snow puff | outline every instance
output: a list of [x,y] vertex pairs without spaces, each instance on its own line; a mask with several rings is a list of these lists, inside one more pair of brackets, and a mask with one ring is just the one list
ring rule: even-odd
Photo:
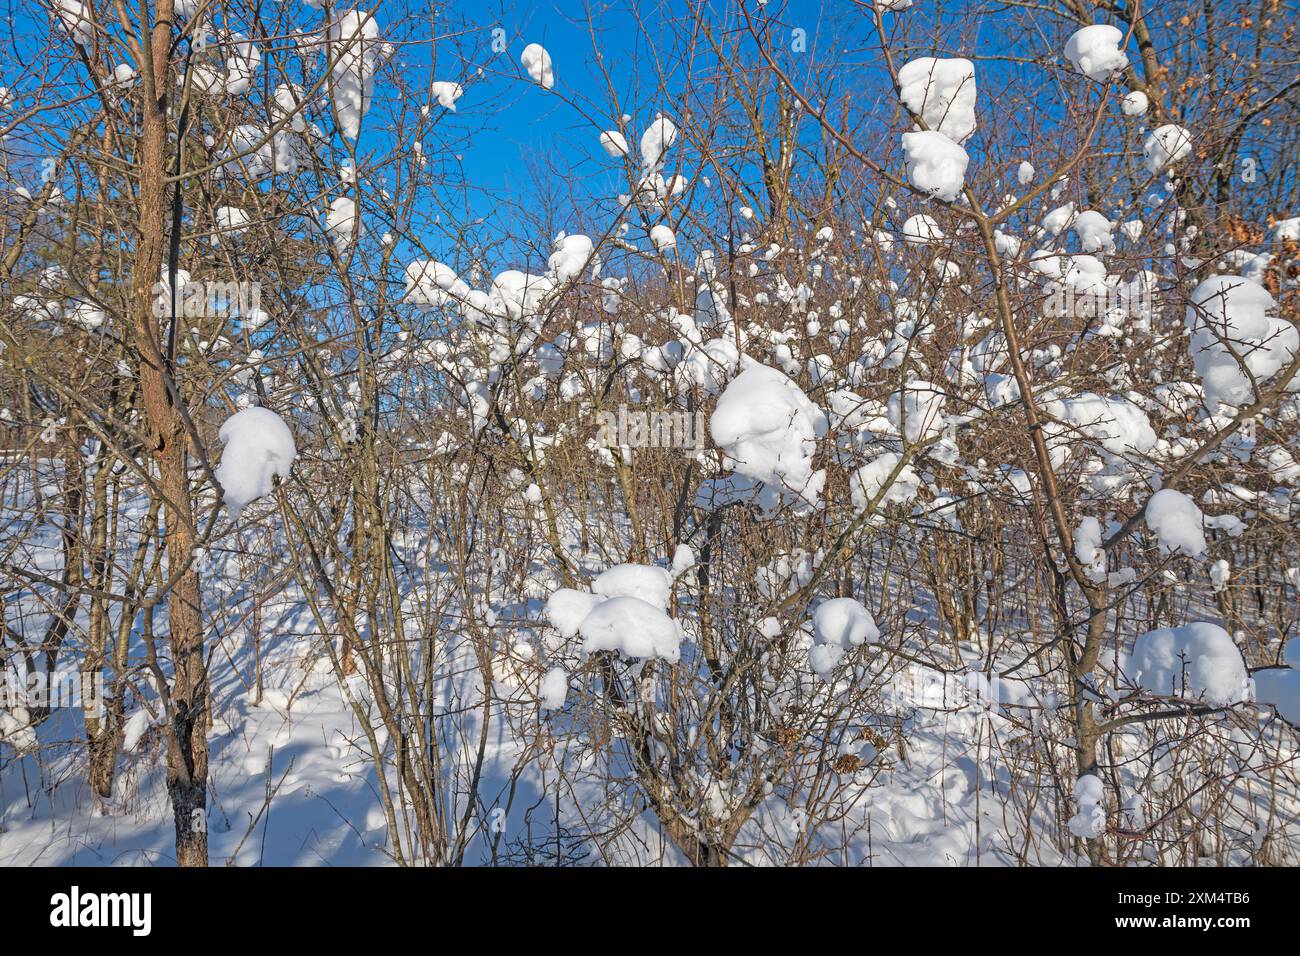
[[945,392],[940,386],[920,380],[914,380],[907,383],[902,390],[891,393],[887,406],[887,416],[890,423],[895,429],[906,432],[903,436],[909,444],[934,438],[941,432],[945,424],[944,411],[946,403]]
[[553,667],[543,677],[540,687],[539,694],[542,706],[549,710],[559,710],[564,706],[569,688],[568,676],[564,669],[559,667]]
[[458,278],[450,266],[433,260],[416,260],[408,265],[405,272],[406,301],[416,305],[433,308],[445,304],[449,299],[463,301],[470,291],[468,285]]
[[827,679],[846,651],[866,643],[874,643],[880,639],[880,632],[870,612],[857,600],[850,598],[835,598],[821,602],[813,614],[814,636],[814,645],[809,652],[810,665],[821,678]]
[[681,629],[663,610],[636,597],[625,596],[612,598],[601,602],[583,619],[579,631],[584,640],[582,651],[585,656],[600,651],[619,651],[626,657],[634,659],[656,658],[675,664],[680,658]]
[[1068,822],[1069,831],[1075,836],[1083,839],[1101,836],[1106,830],[1106,813],[1103,805],[1104,797],[1104,786],[1099,777],[1092,774],[1085,774],[1076,781],[1073,791],[1073,795],[1079,810]]
[[1141,91],[1130,91],[1122,100],[1121,108],[1124,115],[1131,117],[1140,117],[1145,115],[1149,108],[1149,100],[1147,94]]
[[348,197],[336,197],[331,203],[326,216],[326,228],[338,250],[345,249],[353,240],[354,236],[359,239],[364,233],[364,227],[358,215],[355,201]]
[[904,238],[908,243],[921,244],[933,241],[940,241],[946,237],[934,219],[928,215],[920,214],[909,218],[904,222],[902,233]]
[[661,567],[635,564],[622,564],[610,568],[595,578],[592,587],[594,593],[605,598],[626,597],[636,597],[662,610],[667,610],[669,604],[674,575]]
[[248,503],[272,492],[274,477],[287,478],[297,454],[292,434],[283,420],[267,408],[251,407],[242,410],[229,418],[220,429],[219,438],[224,445],[221,461],[214,473],[224,492],[224,501],[233,519],[237,519]]
[[813,472],[811,467],[817,439],[825,433],[828,423],[824,412],[809,400],[796,384],[778,370],[754,363],[731,382],[720,397],[710,421],[710,434],[726,456],[725,466],[740,475],[780,488],[815,506],[825,482],[825,471]]
[[1124,34],[1114,26],[1106,24],[1097,24],[1084,27],[1073,34],[1066,43],[1065,54],[1078,71],[1095,81],[1105,81],[1128,65],[1127,57],[1120,48],[1124,40]]
[[1161,550],[1170,553],[1181,553],[1194,558],[1201,557],[1208,548],[1203,529],[1204,515],[1190,496],[1173,489],[1163,489],[1150,496],[1144,512],[1144,519],[1151,532],[1156,535]]
[[942,133],[929,131],[902,133],[902,144],[906,159],[909,177],[913,186],[941,200],[949,202],[956,200],[964,185],[964,177],[969,161],[968,153],[961,146]]
[[1272,228],[1270,234],[1273,242],[1294,241],[1300,241],[1300,217],[1293,217],[1277,221]]
[[1135,405],[1122,398],[1109,398],[1090,393],[1081,393],[1071,397],[1048,402],[1044,406],[1045,412],[1071,427],[1065,432],[1064,444],[1056,444],[1053,450],[1059,455],[1082,437],[1097,443],[1108,454],[1121,457],[1134,453],[1147,453],[1154,447],[1158,439],[1145,413]]
[[673,662],[678,660],[682,632],[667,613],[674,576],[663,568],[647,565],[623,564],[609,568],[593,580],[592,593],[563,587],[551,595],[542,611],[544,616],[566,641],[580,634],[583,639],[582,653],[587,654],[603,650],[616,650],[633,659],[657,658]]
[[1089,579],[1098,582],[1106,579],[1106,557],[1102,547],[1103,542],[1101,525],[1096,517],[1084,516],[1074,534],[1074,550],[1076,558],[1084,568]]
[[676,142],[678,135],[678,129],[670,119],[657,113],[655,118],[643,133],[640,142],[640,150],[643,162],[647,169],[656,169],[661,165],[667,152]]
[[463,95],[463,88],[460,84],[450,81],[433,81],[430,86],[430,94],[442,107],[451,112],[456,112],[455,102]]
[[[863,512],[880,492],[889,476],[898,465],[902,455],[892,452],[885,452],[860,467],[854,474],[850,483],[852,503],[856,511]],[[877,505],[878,510],[888,504],[906,504],[915,498],[920,488],[920,478],[910,463],[903,466]]]
[[1147,137],[1144,143],[1145,166],[1151,174],[1157,174],[1167,166],[1184,158],[1190,153],[1192,144],[1191,134],[1183,127],[1172,124],[1167,124],[1158,128]]
[[328,54],[334,63],[330,74],[329,93],[341,131],[345,137],[355,140],[359,133],[362,116],[368,111],[373,92],[373,78],[378,59],[378,24],[374,16],[359,10],[351,10],[342,14],[327,27]]
[[1179,627],[1158,629],[1142,634],[1136,639],[1133,652],[1123,660],[1122,670],[1141,687],[1159,696],[1170,695],[1202,700],[1214,706],[1225,706],[1250,699],[1250,683],[1242,654],[1226,631],[1218,625],[1207,622],[1195,622]]
[[545,89],[550,90],[554,85],[554,75],[551,58],[547,50],[538,43],[529,43],[521,53],[520,61],[532,81]]
[[623,134],[615,130],[609,130],[601,133],[599,139],[601,145],[610,157],[616,159],[622,159],[628,155],[628,145]]
[[[1215,413],[1221,403],[1239,406],[1251,403],[1256,398],[1250,378],[1242,370],[1242,363],[1261,386],[1290,363],[1300,345],[1300,334],[1291,323],[1277,316],[1277,305],[1270,293],[1254,281],[1241,276],[1215,274],[1201,282],[1192,294],[1186,322],[1191,331],[1189,351],[1204,390],[1206,406]],[[1288,390],[1300,390],[1300,375],[1286,384]]]
[[1087,210],[1077,215],[1072,224],[1072,228],[1079,240],[1083,253],[1102,252],[1110,252],[1114,250],[1113,225],[1100,211]]
[[1053,235],[1058,235],[1073,222],[1076,216],[1074,202],[1069,202],[1061,206],[1056,207],[1044,216],[1041,222],[1042,228]]
[[901,100],[912,114],[920,116],[929,130],[944,134],[957,144],[964,143],[977,128],[974,110],[977,93],[973,63],[967,59],[922,57],[908,62],[899,69],[897,78]]
[[549,623],[567,640],[578,634],[580,625],[585,618],[603,598],[587,592],[569,588],[561,588],[552,594],[545,605],[543,613]]
[[671,228],[663,224],[657,224],[651,228],[649,235],[652,243],[658,253],[662,254],[668,250],[675,248],[677,240],[675,234]]
[[564,235],[557,241],[555,252],[548,258],[548,265],[557,282],[565,284],[578,277],[582,272],[595,258],[594,244],[588,236],[580,234]]
[[222,206],[215,209],[214,218],[218,229],[225,233],[232,235],[237,235],[244,232],[251,218],[246,211],[238,207]]
[[91,48],[95,32],[94,25],[88,10],[79,0],[54,0],[52,6],[53,12],[61,27],[74,41],[87,48]]

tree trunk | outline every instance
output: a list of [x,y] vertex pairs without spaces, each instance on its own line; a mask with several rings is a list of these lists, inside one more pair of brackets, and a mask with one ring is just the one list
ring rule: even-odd
[[167,94],[170,84],[169,58],[173,15],[173,0],[158,0],[151,36],[152,77],[146,77],[139,168],[139,235],[133,271],[135,323],[142,400],[164,508],[164,543],[170,587],[166,599],[174,680],[170,691],[167,784],[174,810],[177,864],[184,866],[207,866],[206,801],[208,762],[205,710],[207,695],[198,573],[192,565],[196,534],[186,463],[186,438],[179,383],[170,380],[172,369],[159,335],[159,323],[153,312],[153,287],[162,274],[167,212]]

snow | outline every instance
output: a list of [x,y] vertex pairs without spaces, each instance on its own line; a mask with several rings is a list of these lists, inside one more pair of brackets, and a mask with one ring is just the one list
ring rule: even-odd
[[1173,124],[1166,124],[1153,131],[1146,139],[1144,143],[1145,166],[1150,173],[1157,174],[1170,165],[1183,159],[1191,152],[1192,142],[1191,134],[1183,127]]
[[1122,661],[1122,672],[1142,688],[1158,696],[1171,696],[1203,701],[1214,706],[1223,706],[1249,700],[1250,683],[1242,654],[1222,626],[1207,622],[1195,622],[1179,627],[1157,629],[1142,634],[1135,641],[1133,652]]
[[944,234],[934,219],[928,215],[920,214],[910,217],[905,221],[902,232],[904,238],[908,243],[921,244],[941,240],[945,238]]
[[1143,117],[1149,109],[1149,100],[1147,94],[1141,91],[1131,91],[1123,98],[1121,106],[1123,114],[1130,117]]
[[673,582],[673,574],[660,567],[635,564],[621,564],[604,571],[593,582],[592,589],[596,594],[606,598],[635,597],[664,611],[668,609]]
[[662,224],[656,224],[650,231],[651,241],[658,253],[662,254],[676,247],[676,236],[671,228]]
[[1065,55],[1074,65],[1077,70],[1095,81],[1104,82],[1128,65],[1127,57],[1122,50],[1124,35],[1118,28],[1107,24],[1093,24],[1076,31],[1068,40],[1065,47]]
[[1300,241],[1300,217],[1293,217],[1276,221],[1271,230],[1272,241],[1276,242],[1289,241]]
[[580,234],[564,235],[557,243],[555,251],[549,258],[548,267],[558,283],[563,285],[577,278],[588,266],[597,262],[594,243],[588,236]]
[[443,263],[431,260],[416,260],[407,265],[405,272],[406,301],[429,308],[436,308],[445,304],[450,300],[463,301],[469,296],[471,290],[456,274],[451,268]]
[[[178,0],[196,126],[193,161],[214,174],[186,211],[184,258],[199,280],[263,279],[275,306],[175,323],[197,429],[214,446],[186,462],[198,515],[201,618],[210,686],[209,840],[214,865],[536,864],[572,845],[594,865],[676,865],[702,841],[722,838],[737,865],[1084,864],[1077,838],[1103,837],[1107,864],[1295,864],[1300,848],[1298,645],[1284,642],[1300,579],[1287,545],[1300,501],[1299,396],[1245,411],[1293,356],[1296,214],[1283,192],[1259,185],[1228,232],[1183,208],[1210,160],[1150,119],[1156,105],[1113,73],[1125,42],[1074,44],[1101,89],[1055,54],[1078,25],[1029,5],[970,26],[951,5],[920,4],[890,21],[896,66],[927,52],[986,64],[1030,36],[1024,62],[995,68],[996,98],[979,99],[969,61],[929,59],[906,65],[898,95],[915,106],[892,156],[871,124],[847,127],[845,144],[880,156],[911,188],[830,182],[834,166],[807,161],[819,119],[791,100],[790,203],[768,209],[758,137],[709,119],[692,93],[717,65],[668,49],[662,84],[636,87],[661,59],[654,33],[611,37],[557,87],[550,64],[518,64],[530,27],[498,57],[480,32],[421,47],[428,23],[396,23],[393,43],[353,5],[306,0],[264,25],[240,6]],[[14,330],[31,328],[38,385],[48,351],[90,418],[8,388],[0,419],[12,445],[3,548],[27,578],[5,592],[4,673],[17,672],[65,605],[68,508],[78,502],[109,591],[165,596],[170,562],[159,550],[148,450],[132,439],[105,452],[93,405],[139,378],[114,306],[126,280],[56,242],[96,200],[85,148],[61,158],[52,175],[31,149],[108,109],[130,140],[142,90],[100,2],[48,0],[48,33],[0,97],[13,154],[12,221],[36,215],[15,275]],[[58,660],[75,669],[97,624],[114,647],[101,669],[125,690],[114,793],[101,799],[87,784],[84,713],[0,700],[0,865],[172,862],[165,682],[175,678],[165,603],[154,609],[157,668],[134,601],[89,602],[83,592]],[[1025,332],[1023,353],[1068,526],[1052,529],[1006,344],[964,187],[979,199]],[[642,454],[593,441],[600,412],[621,407],[690,413],[717,441]],[[1047,611],[1055,599],[1079,622],[1088,602],[1073,580],[1039,573],[1067,549],[1087,580],[1110,588],[1100,657],[1073,658]],[[1203,148],[1253,107],[1193,87],[1174,111]],[[540,105],[549,113],[522,157],[549,188],[510,192],[479,159],[514,141]],[[104,96],[51,105],[41,76],[65,88],[88,68],[69,34],[88,40]],[[1078,165],[1060,131],[1062,97],[1105,124]],[[1079,688],[1097,705],[1096,769],[1079,775]],[[1123,167],[1150,136],[1155,183],[1128,187]],[[1175,92],[1197,77],[1195,49],[1152,80]],[[867,90],[887,72],[845,62],[844,91]],[[277,243],[309,267],[258,275]],[[439,764],[411,790],[399,771],[411,753]],[[1174,690],[1192,703],[1233,702],[1223,717],[1151,697]],[[1098,311],[1068,316],[1044,300],[1064,290]],[[414,803],[443,809],[428,829],[403,811]],[[1197,286],[1216,269],[1235,274],[1228,290]],[[1219,629],[1191,638],[1171,626],[1199,619]],[[146,424],[127,413],[121,427],[148,440]],[[267,413],[280,429],[238,425]],[[1268,140],[1259,114],[1246,139]],[[468,91],[476,116],[455,115]],[[390,692],[399,723],[380,715]]]
[[1157,538],[1162,550],[1169,553],[1177,552],[1194,558],[1202,556],[1207,548],[1203,527],[1204,515],[1191,497],[1174,489],[1162,489],[1151,496],[1145,508],[1144,519],[1148,527]]
[[1098,837],[1106,832],[1106,813],[1104,805],[1104,787],[1100,778],[1092,774],[1085,774],[1076,781],[1073,791],[1073,796],[1079,810],[1066,824],[1073,835],[1084,839]]
[[246,37],[236,32],[225,39],[229,53],[225,62],[225,91],[229,94],[239,96],[247,94],[252,86],[256,71],[261,63],[262,57],[259,48]]
[[827,679],[846,651],[866,643],[876,643],[880,637],[880,632],[870,612],[857,600],[845,597],[825,600],[818,605],[813,615],[814,635],[814,644],[809,653],[810,664],[820,677]]
[[566,639],[576,636],[585,617],[601,602],[602,598],[587,592],[569,588],[561,588],[554,592],[547,601],[543,612],[547,621]]
[[[1137,406],[1121,398],[1100,396],[1094,393],[1082,392],[1068,398],[1058,399],[1044,403],[1044,411],[1069,426],[1065,432],[1065,442],[1077,442],[1080,437],[1097,444],[1108,454],[1121,457],[1150,451],[1156,445],[1157,437],[1145,413]],[[1056,449],[1064,449],[1064,445],[1056,443]]]
[[70,304],[69,308],[65,311],[65,319],[88,330],[94,330],[102,327],[107,318],[106,312],[91,302],[79,301]]
[[451,112],[456,112],[455,102],[463,95],[463,88],[461,84],[449,81],[433,81],[430,86],[430,94],[442,107]]
[[941,386],[918,379],[907,382],[903,389],[891,393],[887,406],[888,420],[903,436],[908,444],[929,440],[938,435],[944,426],[945,392]]
[[26,753],[35,750],[39,742],[36,731],[31,722],[31,715],[27,708],[22,706],[12,706],[5,709],[0,709],[0,741],[11,746],[20,753]]
[[1102,546],[1103,540],[1101,524],[1096,517],[1084,516],[1074,533],[1074,546],[1075,556],[1091,580],[1098,582],[1106,580],[1106,558]]
[[95,30],[91,10],[79,0],[54,0],[52,7],[60,26],[70,37],[82,46],[88,49],[93,45]]
[[976,122],[974,110],[977,94],[973,63],[968,59],[923,57],[908,62],[899,69],[897,76],[901,100],[911,113],[920,116],[929,130],[942,133],[957,144],[963,143],[975,132]]
[[1071,225],[1076,217],[1074,202],[1069,202],[1053,209],[1042,218],[1041,225],[1044,230],[1053,235],[1058,235],[1065,229]]
[[1016,236],[1005,233],[1000,230],[995,230],[994,238],[995,248],[999,255],[1005,258],[1014,258],[1018,257],[1023,244],[1022,240]]
[[[884,452],[864,464],[854,473],[851,483],[851,501],[857,511],[864,512],[880,492],[901,460],[901,455],[894,452]],[[889,504],[907,504],[915,498],[920,488],[920,477],[909,462],[901,468],[876,506],[877,511]]]
[[[1237,406],[1248,405],[1258,397],[1251,379],[1263,387],[1292,360],[1300,346],[1300,335],[1293,324],[1282,318],[1272,294],[1255,282],[1242,276],[1214,275],[1201,282],[1192,293],[1186,323],[1191,332],[1188,348],[1196,371],[1204,390],[1206,406],[1214,413],[1223,404]],[[1284,384],[1291,392],[1300,389],[1299,376]]]
[[215,209],[214,216],[218,229],[225,233],[236,235],[243,233],[251,218],[245,210],[236,207],[222,206]]
[[1113,225],[1104,215],[1094,210],[1087,210],[1077,215],[1072,224],[1072,228],[1079,240],[1084,253],[1101,252],[1110,252],[1114,250]]
[[669,149],[675,144],[679,134],[677,127],[669,118],[657,113],[655,118],[644,131],[640,140],[640,151],[645,168],[653,170],[661,166]]
[[292,84],[281,84],[276,87],[272,99],[272,113],[277,121],[288,118],[288,128],[295,133],[302,133],[306,131],[306,121],[302,113],[302,105],[304,101],[304,94],[302,89]]
[[903,133],[902,140],[910,180],[913,186],[941,200],[950,202],[956,200],[962,189],[969,158],[965,150],[942,133],[930,131]]
[[547,671],[541,682],[539,693],[542,706],[546,709],[554,711],[563,708],[567,698],[569,687],[569,680],[566,671],[560,667],[554,667]]
[[135,751],[150,723],[148,710],[139,709],[126,720],[123,730],[123,740],[122,747],[124,752],[130,753]]
[[813,471],[812,462],[817,440],[826,430],[828,423],[824,412],[810,401],[798,386],[780,371],[755,363],[732,380],[723,393],[710,420],[710,435],[727,456],[724,465],[737,474],[771,486],[815,507],[825,481],[825,471]]
[[624,159],[629,153],[626,138],[618,130],[608,130],[601,133],[599,140],[601,145],[610,157],[616,159]]
[[275,477],[286,480],[297,454],[292,433],[280,416],[266,408],[254,406],[241,410],[226,420],[218,434],[224,446],[220,463],[215,470],[215,476],[224,491],[224,500],[233,520],[237,520],[247,504],[272,492]]
[[328,25],[326,32],[328,56],[334,58],[328,85],[328,90],[340,130],[345,137],[355,140],[359,136],[361,119],[368,110],[373,93],[374,74],[379,56],[378,24],[374,16],[359,10],[350,10],[340,15]]
[[223,150],[220,158],[225,162],[217,171],[218,177],[235,177],[242,176],[255,180],[271,174],[292,173],[296,171],[303,152],[298,138],[283,130],[272,135],[267,142],[267,129],[254,124],[244,124],[234,128],[230,133],[228,146]]
[[331,203],[326,215],[326,230],[340,252],[347,248],[355,238],[360,238],[364,231],[364,225],[358,216],[355,201],[349,197],[336,197]]
[[550,55],[544,47],[536,43],[529,43],[521,53],[520,61],[532,82],[548,90],[552,89],[554,85],[554,73]]
[[663,610],[636,597],[622,596],[599,602],[582,621],[579,630],[583,638],[582,653],[588,655],[601,651],[617,651],[627,658],[638,659],[657,658],[673,664],[679,660],[682,634],[678,626]]

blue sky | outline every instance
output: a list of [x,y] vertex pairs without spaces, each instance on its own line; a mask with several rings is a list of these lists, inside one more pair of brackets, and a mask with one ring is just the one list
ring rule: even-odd
[[[620,168],[610,163],[598,143],[599,130],[611,127],[606,84],[593,47],[598,45],[606,67],[623,96],[633,96],[630,144],[636,150],[635,135],[650,122],[654,110],[661,108],[673,116],[673,104],[647,98],[655,79],[647,74],[636,80],[635,69],[649,67],[648,47],[659,44],[653,33],[656,23],[666,16],[682,15],[687,6],[677,0],[640,4],[640,25],[627,4],[557,0],[552,3],[519,5],[515,13],[501,13],[497,22],[484,24],[482,43],[490,43],[492,26],[504,25],[510,37],[507,49],[494,63],[501,73],[520,77],[519,55],[527,42],[540,42],[552,56],[556,75],[556,90],[550,93],[526,82],[490,75],[477,86],[471,85],[458,105],[458,121],[490,124],[463,153],[468,179],[494,194],[523,198],[534,188],[526,169],[529,156],[559,156],[574,164],[578,178],[595,177],[606,186],[597,190],[605,195],[627,190]],[[821,3],[790,3],[783,19],[796,19],[815,38]],[[561,98],[582,100],[599,120],[596,126]],[[590,12],[597,25],[595,43],[585,21]],[[487,105],[491,115],[475,115],[478,106]],[[670,93],[680,93],[682,84],[670,85]]]

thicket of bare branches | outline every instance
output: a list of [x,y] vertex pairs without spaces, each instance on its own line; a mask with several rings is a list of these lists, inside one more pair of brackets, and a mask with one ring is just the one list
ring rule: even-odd
[[[180,864],[208,862],[209,746],[227,718],[212,675],[236,673],[250,702],[263,699],[263,648],[295,607],[303,678],[324,672],[353,713],[389,856],[398,863],[870,863],[873,799],[947,729],[994,810],[976,809],[974,849],[1007,862],[1297,862],[1296,731],[1266,703],[1220,703],[1137,685],[1121,666],[1137,635],[1198,620],[1221,621],[1251,671],[1279,666],[1297,622],[1297,354],[1238,405],[1206,409],[1186,331],[1193,290],[1212,274],[1252,275],[1296,326],[1297,239],[1273,226],[1298,211],[1296,9],[1288,3],[1053,3],[897,11],[722,3],[619,13],[637,25],[630,62],[610,62],[598,14],[589,21],[592,84],[569,85],[563,62],[546,107],[569,113],[591,155],[535,159],[527,195],[491,197],[499,212],[483,220],[473,175],[456,157],[521,85],[516,31],[466,10],[374,3],[374,97],[352,138],[332,96],[336,65],[359,53],[324,30],[342,6],[95,2],[65,30],[58,3],[7,31],[2,156],[0,568],[3,666],[22,679],[67,668],[103,677],[106,705],[53,733],[48,705],[0,710],[0,772],[73,766],[107,813],[125,804],[126,724],[144,709],[165,771]],[[718,448],[602,447],[600,424],[628,408],[707,417],[749,360],[781,369],[827,417],[811,466],[826,473],[818,502],[712,497],[735,472]],[[678,660],[588,651],[544,613],[547,597],[623,562],[673,568],[668,612],[684,636]],[[898,135],[928,124],[898,98],[900,67],[921,56],[970,58],[980,85],[969,169],[954,201],[927,196],[908,179]],[[252,404],[290,421],[298,455],[290,475],[232,521],[217,476],[222,422]],[[1116,233],[1103,273],[1142,307],[1061,311],[1050,297],[1081,253],[1079,236],[1039,225],[1066,203],[1141,227]],[[1157,488],[1184,491],[1211,517],[1205,555],[1170,553],[1149,530],[1144,508]],[[810,668],[811,615],[837,596],[861,602],[881,636]],[[1084,79],[1060,53],[1069,35],[1094,21],[1121,28],[1130,65],[1105,83]],[[1070,418],[1061,401],[1083,394],[1141,410],[1156,441],[1117,448],[1101,413]],[[184,281],[258,284],[261,311],[185,309]],[[1191,131],[1192,149],[1170,174],[1144,164],[1145,137],[1167,123]],[[1105,825],[1084,839],[1071,826],[1078,778],[1095,775],[1105,783]],[[659,113],[679,132],[655,165],[636,146]],[[559,666],[570,688],[563,708],[538,707],[543,679]],[[571,275],[547,257],[583,235],[592,243]],[[260,53],[243,87],[229,64],[251,41]],[[440,104],[431,80],[464,84],[457,113]],[[362,228],[333,228],[327,210],[342,196]],[[937,232],[909,242],[904,223],[924,213]],[[604,130],[626,136],[622,159],[597,148]],[[1088,518],[1103,530],[1095,556],[1078,537]],[[1124,117],[1119,100],[1143,92],[1148,114]],[[871,488],[858,469],[894,455]]]

